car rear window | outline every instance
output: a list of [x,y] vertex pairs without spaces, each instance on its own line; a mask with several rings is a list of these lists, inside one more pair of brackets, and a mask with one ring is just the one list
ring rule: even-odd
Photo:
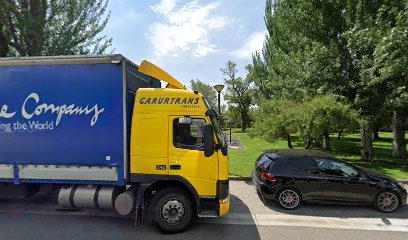
[[273,165],[275,161],[270,158],[269,157],[265,155],[261,155],[256,162],[256,166],[261,169],[264,170],[269,170],[271,166],[272,165]]
[[276,172],[283,172],[285,167],[285,159],[273,159],[269,157],[266,155],[261,155],[256,162],[256,166],[261,169],[265,171]]

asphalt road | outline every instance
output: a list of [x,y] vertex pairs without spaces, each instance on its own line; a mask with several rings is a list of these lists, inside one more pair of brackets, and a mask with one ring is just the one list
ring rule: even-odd
[[354,230],[300,227],[274,226],[241,225],[225,224],[195,224],[187,231],[183,233],[171,235],[164,235],[151,225],[135,228],[132,221],[128,219],[119,219],[108,217],[68,216],[34,214],[0,214],[0,233],[1,239],[15,240],[52,240],[56,239],[60,240],[93,239],[98,240],[113,239],[117,240],[138,239],[184,239],[189,240],[193,239],[197,240],[202,239],[249,239],[253,240],[260,239],[291,239],[314,240],[318,239],[365,240],[385,239],[389,240],[396,239],[406,240],[408,236],[406,232],[373,231],[361,230]]
[[118,217],[114,212],[95,210],[88,210],[69,212],[56,210],[55,202],[51,201],[45,202],[40,198],[17,202],[0,202],[0,239],[15,240],[35,239],[48,240],[96,239],[100,240],[107,239],[200,239],[290,239],[328,239],[332,240],[363,239],[388,239],[408,239],[408,207],[404,206],[396,212],[391,214],[380,213],[368,206],[347,206],[312,204],[305,204],[293,211],[284,211],[280,209],[273,203],[264,204],[259,200],[253,187],[250,182],[237,182],[231,181],[231,210],[227,217],[220,219],[201,219],[186,232],[173,235],[164,235],[149,223],[135,229],[133,219]]

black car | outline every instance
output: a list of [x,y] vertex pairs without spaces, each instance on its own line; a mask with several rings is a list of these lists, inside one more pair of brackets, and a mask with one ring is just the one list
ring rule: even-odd
[[263,199],[274,199],[279,206],[285,209],[294,209],[299,206],[302,201],[319,201],[339,203],[367,204],[371,204],[377,209],[384,212],[394,212],[401,204],[406,204],[407,192],[401,183],[387,176],[377,172],[359,167],[354,166],[338,159],[326,153],[315,150],[306,150],[284,149],[282,150],[265,151],[256,161],[254,173],[253,171],[252,179],[259,193]]

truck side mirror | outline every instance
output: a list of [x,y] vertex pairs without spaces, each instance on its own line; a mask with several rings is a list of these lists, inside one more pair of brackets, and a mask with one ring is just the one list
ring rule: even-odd
[[179,119],[178,123],[182,125],[191,125],[192,123],[192,119],[189,117],[182,117],[184,118],[179,118]]
[[215,150],[214,131],[214,126],[210,124],[206,124],[204,127],[204,153],[205,157],[209,157],[213,155]]

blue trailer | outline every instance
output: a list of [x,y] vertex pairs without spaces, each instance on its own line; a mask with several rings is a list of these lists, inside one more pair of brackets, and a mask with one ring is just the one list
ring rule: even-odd
[[129,136],[134,96],[137,89],[147,87],[160,88],[160,81],[137,71],[139,67],[120,55],[94,56],[6,58],[0,61],[0,182],[27,183],[95,184],[124,186],[127,181],[129,164],[128,157]]

